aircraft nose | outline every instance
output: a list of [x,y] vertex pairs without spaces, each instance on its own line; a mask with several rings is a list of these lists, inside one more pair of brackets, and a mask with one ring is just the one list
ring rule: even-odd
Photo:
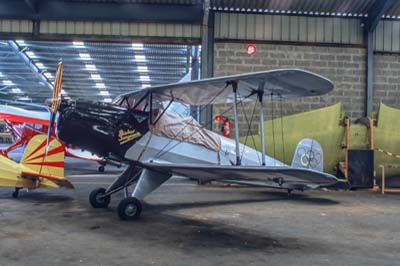
[[[140,136],[144,134],[148,128],[146,118],[139,123],[127,108],[116,105],[98,102],[82,101],[74,101],[64,105],[59,115],[58,130],[58,137],[67,144],[71,144],[80,148],[91,152],[101,157],[107,157],[111,154],[117,157],[123,158],[127,149],[133,145],[130,138],[128,142],[120,142],[121,131],[124,134],[137,134],[138,131]],[[146,125],[140,133],[136,127],[142,125]]]

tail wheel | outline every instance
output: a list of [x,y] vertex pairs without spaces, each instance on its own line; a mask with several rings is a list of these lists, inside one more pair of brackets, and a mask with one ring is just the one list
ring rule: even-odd
[[105,167],[103,166],[99,166],[98,169],[99,172],[102,173],[105,171]]
[[19,191],[21,188],[20,187],[16,187],[14,192],[12,194],[13,199],[14,198],[18,198],[19,196]]
[[142,209],[142,205],[140,201],[136,198],[133,197],[129,197],[124,199],[119,203],[118,208],[118,214],[120,219],[129,221],[138,219],[140,216]]
[[106,191],[106,189],[104,188],[97,188],[90,193],[89,200],[93,208],[106,208],[109,204],[111,199],[110,195],[104,196]]

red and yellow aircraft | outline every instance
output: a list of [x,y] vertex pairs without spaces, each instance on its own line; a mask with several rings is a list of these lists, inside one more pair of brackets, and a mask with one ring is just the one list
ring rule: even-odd
[[64,170],[65,146],[53,136],[53,127],[56,113],[60,103],[60,95],[62,84],[62,64],[60,63],[57,70],[56,80],[54,85],[51,109],[51,115],[48,121],[49,126],[47,135],[42,134],[32,136],[27,145],[20,163],[15,162],[4,155],[0,153],[0,187],[15,187],[15,191],[12,196],[17,199],[20,188],[25,188],[29,190],[40,188],[58,188],[63,187],[73,189],[71,182],[64,178]]
[[0,154],[0,187],[15,187],[15,191],[12,196],[17,199],[20,188],[25,188],[29,190],[40,188],[58,188],[63,187],[71,189],[74,188],[70,181],[64,178],[64,147],[56,138],[52,137],[47,147],[47,135],[35,135],[29,142],[26,148],[20,163],[18,163]]
[[[7,128],[14,138],[15,142],[4,150],[0,150],[0,154],[7,156],[12,151],[19,147],[28,145],[27,144],[34,136],[48,133],[49,125],[49,118],[50,114],[49,109],[45,106],[16,102],[5,100],[0,100],[0,119],[4,120]],[[105,160],[87,151],[83,151],[78,148],[71,147],[66,145],[61,140],[61,143],[64,147],[66,156],[83,160],[94,161],[100,164],[98,171],[103,172],[106,164]],[[56,137],[55,131],[52,129],[51,136]]]

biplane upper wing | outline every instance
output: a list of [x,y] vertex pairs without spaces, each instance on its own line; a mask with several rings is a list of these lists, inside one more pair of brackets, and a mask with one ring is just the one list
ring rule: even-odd
[[177,164],[172,164],[153,162],[147,162],[143,163],[143,166],[148,169],[173,175],[184,176],[197,179],[220,180],[242,180],[264,182],[272,182],[285,184],[308,185],[313,185],[317,187],[329,186],[341,181],[335,177],[336,176],[310,169],[302,168],[297,168],[286,166],[282,167],[244,166],[231,166],[209,165]]
[[161,101],[173,99],[177,101],[192,105],[201,105],[210,104],[229,103],[233,102],[234,94],[231,84],[237,84],[237,93],[245,101],[253,101],[257,99],[257,91],[263,90],[265,99],[281,99],[322,95],[328,93],[333,89],[333,85],[331,81],[317,74],[303,70],[297,69],[280,69],[278,70],[273,70],[206,79],[195,81],[176,83],[165,85],[152,87],[121,95],[114,102],[118,103],[129,97],[138,99],[150,92],[152,93],[153,101]]
[[0,102],[0,119],[4,120],[8,120],[15,123],[28,123],[45,125],[49,125],[49,112],[48,110],[44,105],[41,109],[39,108],[34,109],[36,110],[28,109],[11,105]]

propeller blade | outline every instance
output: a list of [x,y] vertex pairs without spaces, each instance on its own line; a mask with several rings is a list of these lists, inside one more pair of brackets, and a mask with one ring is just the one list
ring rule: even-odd
[[60,105],[61,101],[60,95],[62,90],[62,77],[63,67],[62,62],[60,62],[57,69],[56,76],[54,84],[53,89],[52,101],[50,110],[51,110],[48,130],[46,146],[45,153],[45,157],[47,156],[48,148],[51,138],[52,133],[54,128],[55,121],[58,109]]

